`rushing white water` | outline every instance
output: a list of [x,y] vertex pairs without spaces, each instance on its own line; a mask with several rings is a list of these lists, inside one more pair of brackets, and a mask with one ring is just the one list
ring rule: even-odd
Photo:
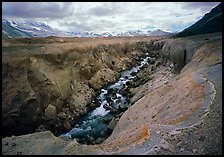
[[[63,137],[72,138],[72,136],[76,137],[76,135],[79,136],[80,132],[85,132],[81,135],[83,136],[83,134],[89,134],[85,136],[91,136],[89,131],[96,130],[100,128],[99,126],[103,124],[100,121],[99,123],[100,119],[101,118],[107,115],[111,111],[106,109],[105,110],[104,105],[110,104],[107,102],[107,98],[110,97],[109,100],[110,99],[114,108],[118,109],[118,106],[120,103],[128,105],[128,103],[126,99],[122,94],[118,93],[115,91],[122,89],[127,82],[135,78],[135,76],[130,75],[134,72],[138,72],[143,65],[148,64],[149,55],[140,62],[140,65],[136,66],[129,70],[123,71],[118,81],[115,83],[107,87],[107,89],[101,89],[101,93],[98,95],[97,99],[101,105],[89,113],[70,131],[65,134],[60,135]],[[117,93],[113,94],[111,97],[111,93],[109,93],[109,89],[110,91],[114,91]],[[93,103],[97,103],[94,100]]]
[[92,112],[92,116],[103,116],[110,112],[109,109],[107,112],[106,109],[102,106],[108,103],[107,102],[105,99],[101,104],[101,106],[97,108]]

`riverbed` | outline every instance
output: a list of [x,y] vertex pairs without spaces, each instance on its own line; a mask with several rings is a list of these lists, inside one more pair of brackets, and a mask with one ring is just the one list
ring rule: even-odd
[[149,53],[146,53],[144,57],[136,66],[122,72],[121,73],[119,79],[114,84],[109,85],[105,88],[101,89],[101,91],[92,102],[100,105],[96,109],[87,113],[84,117],[80,118],[79,122],[75,126],[73,129],[68,132],[59,136],[68,139],[76,139],[79,143],[86,144],[98,144],[104,141],[112,132],[119,118],[129,106],[129,100],[126,92],[125,94],[126,83],[133,80],[137,76],[134,76],[142,67],[148,65],[150,60]]

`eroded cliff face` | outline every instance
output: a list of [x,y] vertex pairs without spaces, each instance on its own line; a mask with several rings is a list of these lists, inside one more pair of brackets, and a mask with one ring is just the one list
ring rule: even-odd
[[[110,137],[102,144],[93,148],[100,148],[99,151],[95,151],[96,154],[100,153],[107,154],[222,154],[222,107],[221,89],[222,79],[222,42],[221,33],[202,36],[172,40],[167,39],[164,43],[162,50],[162,54],[167,54],[166,48],[168,44],[170,47],[168,58],[175,63],[184,63],[183,58],[178,58],[177,54],[182,54],[182,50],[186,47],[182,47],[182,43],[178,44],[179,40],[189,46],[190,42],[192,46],[187,47],[187,56],[191,56],[191,58],[186,64],[180,73],[159,86],[153,88],[158,82],[149,81],[147,86],[138,87],[136,95],[142,92],[141,88],[147,91],[145,95],[140,99],[123,114]],[[177,64],[175,70],[179,71],[181,64]],[[202,41],[206,38],[209,40]],[[192,51],[188,51],[190,48]]]
[[203,45],[212,41],[220,40],[223,38],[222,37],[221,33],[210,33],[212,34],[200,35],[190,37],[175,39],[167,39],[160,41],[155,42],[154,44],[158,46],[156,47],[163,45],[164,43],[164,46],[162,46],[162,55],[173,62],[176,73],[180,73],[183,67],[191,61],[194,54],[197,50],[199,48]]
[[20,135],[36,131],[51,130],[55,135],[60,131],[69,131],[77,120],[88,111],[88,105],[99,90],[104,86],[110,82],[114,82],[118,76],[119,72],[136,64],[136,56],[140,57],[152,47],[152,42],[158,40],[157,38],[131,38],[127,40],[124,38],[113,38],[109,39],[103,38],[90,39],[68,38],[50,38],[24,39],[19,39],[3,40],[3,61],[2,66],[3,86],[2,91],[3,99],[2,106],[3,136],[10,135]]
[[[135,87],[130,91],[135,95],[132,98],[133,105],[121,116],[110,137],[101,144],[97,145],[83,145],[79,144],[74,140],[70,142],[64,140],[54,145],[49,144],[49,142],[42,142],[46,147],[38,147],[38,143],[32,141],[24,142],[24,140],[33,136],[37,137],[39,141],[46,139],[55,139],[49,132],[44,132],[41,136],[37,133],[33,134],[7,138],[3,138],[3,154],[17,154],[15,153],[26,154],[32,152],[32,154],[48,154],[45,150],[50,150],[51,154],[151,154],[175,154],[179,155],[184,154],[222,154],[222,77],[222,36],[220,32],[215,34],[210,34],[185,38],[160,40],[152,43],[154,50],[160,50],[162,64],[159,63],[153,74],[151,71],[151,66],[143,70],[143,74],[137,74],[143,78],[150,74],[154,77],[146,81],[143,85]],[[29,147],[30,144],[34,144],[39,148],[37,152],[31,151],[33,147]],[[173,71],[180,74],[171,74],[170,61],[175,65]],[[23,143],[26,148],[24,152],[20,149],[19,143]],[[158,78],[163,81],[157,81]],[[9,151],[13,147],[13,151]],[[63,142],[64,146],[61,146]]]

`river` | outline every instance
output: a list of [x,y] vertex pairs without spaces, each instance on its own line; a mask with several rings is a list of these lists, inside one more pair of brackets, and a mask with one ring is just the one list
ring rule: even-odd
[[123,114],[123,113],[128,107],[129,103],[128,99],[122,90],[125,86],[128,81],[130,81],[136,77],[131,74],[138,72],[143,65],[148,64],[148,61],[150,58],[148,53],[146,53],[144,58],[142,59],[138,65],[128,70],[122,71],[120,77],[116,83],[110,85],[106,88],[101,89],[101,91],[97,96],[92,102],[93,103],[97,103],[101,105],[94,110],[87,113],[84,117],[80,118],[79,122],[77,123],[73,129],[68,132],[61,135],[59,136],[66,138],[72,139],[76,138],[76,139],[79,143],[86,144],[97,144],[102,142],[113,132],[112,128],[108,128],[108,124],[109,125],[111,126],[110,122],[116,118],[113,117],[118,117],[118,115]]

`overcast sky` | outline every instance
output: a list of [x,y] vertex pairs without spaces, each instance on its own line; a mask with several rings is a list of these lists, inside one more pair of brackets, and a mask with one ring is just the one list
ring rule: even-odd
[[180,31],[194,23],[204,16],[205,13],[210,12],[210,10],[219,4],[221,2],[2,2],[2,13],[3,18],[20,18],[31,19],[43,22],[54,28],[65,31],[81,32],[86,31],[92,31],[96,33],[107,32],[122,32],[136,30],[148,30],[161,29],[171,31]]

